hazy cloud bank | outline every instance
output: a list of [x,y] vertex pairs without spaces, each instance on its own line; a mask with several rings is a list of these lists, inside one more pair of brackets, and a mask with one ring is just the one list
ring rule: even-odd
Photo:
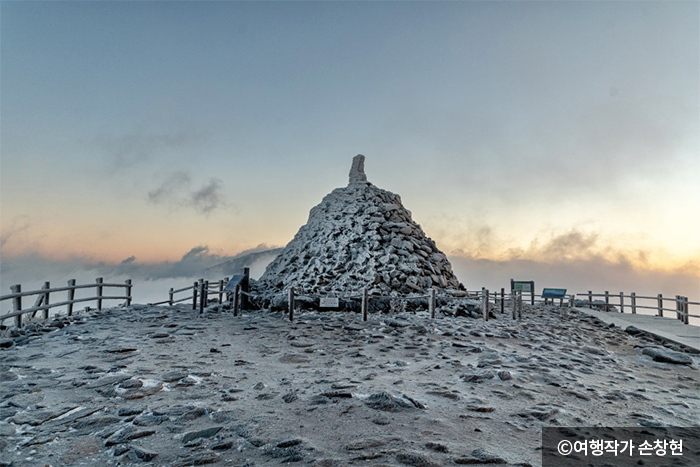
[[450,256],[455,272],[468,289],[478,289],[484,286],[493,289],[508,288],[510,279],[535,281],[539,293],[543,287],[565,287],[571,292],[585,292],[589,290],[596,292],[634,292],[647,294],[686,295],[696,299],[700,298],[700,260],[691,258],[684,264],[669,268],[660,268],[649,264],[650,251],[640,249],[625,250],[604,244],[598,233],[580,231],[573,229],[563,233],[544,235],[535,238],[527,249],[511,248],[498,251],[490,240],[490,230],[482,227],[475,235],[483,240],[472,251],[454,250]]

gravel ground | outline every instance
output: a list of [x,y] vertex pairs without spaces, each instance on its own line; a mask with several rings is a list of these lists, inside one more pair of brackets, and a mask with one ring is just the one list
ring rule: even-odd
[[[28,325],[21,334],[6,329],[0,341],[0,465],[207,465],[397,465],[424,466],[484,464],[540,465],[541,426],[700,426],[698,356],[663,347],[645,337],[610,328],[573,310],[551,306],[525,307],[522,322],[500,315],[488,322],[464,317],[439,316],[432,321],[426,312],[372,315],[365,324],[356,313],[301,312],[291,324],[282,313],[246,312],[237,317],[211,308],[201,317],[186,306],[156,307],[137,305]],[[655,361],[660,353],[672,360]]]

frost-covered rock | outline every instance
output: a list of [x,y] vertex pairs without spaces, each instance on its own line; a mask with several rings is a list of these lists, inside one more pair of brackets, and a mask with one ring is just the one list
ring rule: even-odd
[[464,288],[453,273],[449,260],[411,217],[411,213],[403,206],[400,196],[377,187],[368,182],[364,170],[364,156],[358,155],[353,160],[348,187],[335,189],[311,210],[307,223],[301,227],[293,239],[269,265],[256,285],[260,292],[267,294],[282,292],[294,287],[305,293],[352,293],[367,287],[372,294],[421,294],[432,288],[459,290]]

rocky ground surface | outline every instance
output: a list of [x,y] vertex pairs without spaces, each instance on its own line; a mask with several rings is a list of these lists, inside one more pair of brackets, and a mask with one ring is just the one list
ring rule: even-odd
[[356,313],[302,312],[292,324],[283,313],[245,312],[240,316],[212,311],[199,316],[186,306],[150,307],[138,305],[26,326],[22,334],[6,330],[0,341],[0,465],[27,466],[52,465],[277,465],[291,463],[316,466],[381,465],[431,466],[484,464],[539,465],[541,426],[696,426],[700,423],[699,356],[665,348],[641,334],[608,327],[575,311],[554,306],[526,307],[521,322],[500,314],[490,321],[440,315],[432,321],[426,312],[373,315],[364,323]]

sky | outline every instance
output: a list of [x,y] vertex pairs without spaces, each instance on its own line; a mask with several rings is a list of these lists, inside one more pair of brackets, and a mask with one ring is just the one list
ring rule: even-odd
[[686,295],[700,299],[700,2],[538,2],[219,2],[1,1],[0,10],[0,289],[21,281],[65,280],[65,275],[98,271],[117,276],[133,264],[157,278],[180,277],[200,266],[250,250],[284,246],[307,220],[308,212],[332,189],[346,185],[352,156],[364,153],[369,182],[398,194],[424,230],[450,258],[457,273],[468,288],[503,287],[511,277],[537,280],[536,285],[568,287],[570,291],[607,290]]

